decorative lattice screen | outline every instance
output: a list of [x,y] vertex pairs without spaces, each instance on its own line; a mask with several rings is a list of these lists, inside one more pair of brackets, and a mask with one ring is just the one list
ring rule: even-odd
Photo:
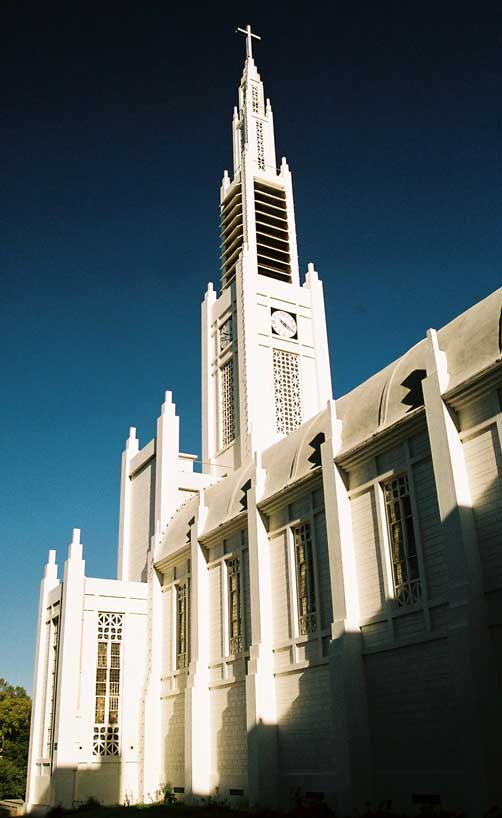
[[221,446],[226,446],[234,440],[235,434],[234,395],[234,379],[233,360],[230,360],[221,367],[220,374],[221,385],[220,420],[220,440]]
[[274,388],[276,416],[276,431],[281,434],[288,434],[302,424],[302,413],[300,379],[299,358],[297,354],[281,350],[273,349],[273,358]]
[[257,147],[257,154],[258,168],[261,170],[265,170],[264,138],[263,130],[263,126],[262,122],[258,121],[256,123]]

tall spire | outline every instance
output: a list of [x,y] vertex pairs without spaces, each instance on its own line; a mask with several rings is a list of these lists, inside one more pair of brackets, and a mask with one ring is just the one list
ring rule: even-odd
[[321,284],[314,271],[310,271],[305,286],[300,285],[291,172],[285,158],[277,166],[272,109],[252,54],[252,39],[260,39],[248,26],[236,30],[246,36],[246,55],[232,120],[233,169],[224,171],[220,193],[221,293],[208,292],[203,304],[203,460],[207,471],[217,475],[237,469],[281,436],[290,432],[323,408],[331,391]]
[[273,114],[269,99],[265,97],[264,86],[252,55],[252,39],[262,39],[247,26],[236,30],[246,36],[246,58],[238,92],[238,104],[234,111],[232,120],[233,162],[233,174],[224,173],[220,194],[222,250],[221,254],[222,288],[227,287],[234,279],[240,252],[246,245],[255,260],[255,269],[259,274],[289,283],[298,283],[298,269],[293,200],[289,170],[284,164],[278,170],[275,145]]

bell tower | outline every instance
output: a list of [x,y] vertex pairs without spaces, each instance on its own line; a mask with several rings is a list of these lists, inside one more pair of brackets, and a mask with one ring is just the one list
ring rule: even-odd
[[233,157],[233,175],[224,172],[220,193],[221,280],[219,296],[209,284],[202,307],[202,359],[203,459],[206,471],[216,476],[231,472],[282,436],[288,434],[323,408],[332,394],[322,285],[311,263],[304,284],[300,285],[291,173],[284,157],[277,168],[272,110],[252,55],[252,39],[260,39],[248,27],[237,30],[246,34],[246,57],[232,121]]

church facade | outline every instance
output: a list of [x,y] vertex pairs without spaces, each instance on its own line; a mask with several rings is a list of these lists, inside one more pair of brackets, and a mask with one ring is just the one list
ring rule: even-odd
[[461,809],[473,816],[502,799],[502,492],[501,289],[437,331],[431,330],[407,353],[343,397],[333,400],[322,284],[312,264],[300,281],[291,175],[284,158],[277,170],[272,111],[251,53],[251,35],[248,30],[247,55],[233,119],[233,174],[224,173],[221,191],[221,285],[217,293],[210,284],[202,305],[202,472],[194,471],[195,456],[179,451],[179,421],[170,392],[166,392],[153,439],[141,448],[132,428],[122,458],[117,580],[86,577],[79,531],[75,529],[61,578],[51,550],[41,586],[26,806],[79,805],[92,796],[107,804],[157,800],[168,782],[180,799],[218,797],[238,806],[289,808],[297,798],[330,804],[342,816],[368,803],[389,802],[412,813],[426,803]]

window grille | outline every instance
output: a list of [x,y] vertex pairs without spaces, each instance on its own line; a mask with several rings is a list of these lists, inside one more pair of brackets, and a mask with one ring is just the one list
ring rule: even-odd
[[311,530],[311,524],[307,522],[293,528],[295,556],[298,615],[300,635],[317,632],[317,620],[313,563],[313,554]]
[[421,601],[421,584],[419,572],[416,543],[408,479],[406,475],[401,475],[384,483],[383,488],[392,561],[394,592],[396,602],[399,608]]
[[243,103],[241,111],[240,129],[241,131],[241,152],[243,153],[245,149],[245,146],[248,140],[247,137],[247,129],[246,131],[247,120],[246,111],[247,99],[246,84],[242,88],[242,93]]
[[121,645],[123,630],[123,614],[98,612],[98,633],[95,698],[95,721],[93,739],[93,754],[99,756],[117,756],[119,752],[119,707],[121,676]]
[[103,756],[119,756],[119,730],[118,726],[101,726],[97,725],[94,727],[93,746],[93,751],[94,755]]
[[233,441],[235,437],[234,395],[234,375],[233,358],[221,367],[220,372],[220,379],[221,383],[220,388],[221,397],[220,406],[220,422],[221,430],[220,435],[222,447],[227,445]]
[[252,109],[253,113],[260,113],[260,109],[259,92],[257,85],[252,85]]
[[123,619],[123,615],[114,613],[100,612],[98,615],[98,640],[102,640],[121,641],[122,635]]
[[241,610],[241,578],[240,561],[237,557],[227,562],[228,590],[229,628],[229,649],[231,654],[237,654],[242,653],[243,649],[242,621]]
[[265,164],[264,141],[263,124],[261,121],[257,121],[256,124],[257,146],[257,156],[258,168],[261,170],[265,170]]
[[177,657],[176,665],[178,670],[187,668],[189,659],[188,652],[188,592],[187,583],[183,583],[176,586],[176,659]]
[[276,431],[281,434],[288,434],[302,424],[302,417],[299,362],[299,355],[281,350],[273,349],[273,365],[276,420]]
[[59,618],[55,618],[49,624],[50,633],[49,638],[49,671],[50,675],[49,680],[49,689],[46,738],[46,755],[49,757],[52,751],[55,701],[56,697],[57,677],[59,630]]

